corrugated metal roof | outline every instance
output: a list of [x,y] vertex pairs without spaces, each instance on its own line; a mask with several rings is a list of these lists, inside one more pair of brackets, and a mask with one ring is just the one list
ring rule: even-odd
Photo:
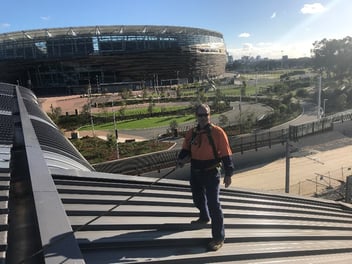
[[[352,211],[343,204],[324,200],[242,190],[234,188],[221,190],[221,199],[225,218],[226,242],[219,252],[206,252],[206,245],[211,234],[210,225],[200,226],[191,225],[190,221],[197,218],[197,210],[193,207],[188,182],[164,179],[153,185],[157,179],[97,173],[88,173],[74,177],[69,173],[54,171],[54,180],[73,230],[80,229],[74,233],[87,263],[133,263],[142,262],[161,263],[165,262],[176,263],[215,263],[241,261],[248,263],[270,263],[283,261],[289,263],[298,260],[302,263],[322,263],[328,259],[332,260],[336,258],[347,262],[352,260]],[[87,225],[93,219],[97,219]]]
[[[188,182],[155,177],[146,177],[96,172],[69,146],[58,151],[44,147],[51,144],[48,135],[44,135],[45,127],[50,127],[50,134],[53,126],[43,119],[41,133],[37,133],[34,127],[42,119],[41,115],[29,115],[20,92],[17,96],[20,118],[14,112],[14,144],[5,146],[5,157],[11,157],[11,162],[6,161],[0,175],[1,220],[0,227],[0,263],[147,263],[326,263],[350,263],[352,259],[352,211],[349,204],[333,201],[282,194],[258,192],[234,188],[222,189],[220,197],[225,218],[226,240],[223,248],[216,252],[206,252],[206,245],[211,235],[210,225],[199,226],[190,224],[190,221],[197,218],[197,211],[193,205]],[[54,166],[45,160],[49,155],[51,151],[57,161]],[[14,89],[17,93],[25,88],[2,84],[1,88]],[[67,167],[69,159],[82,165],[84,169],[75,166]],[[173,168],[161,170],[160,175],[164,176],[173,172]],[[21,164],[23,168],[10,168],[14,164]],[[59,133],[50,139],[56,142]],[[13,218],[24,213],[24,217]],[[66,160],[60,163],[60,157]]]

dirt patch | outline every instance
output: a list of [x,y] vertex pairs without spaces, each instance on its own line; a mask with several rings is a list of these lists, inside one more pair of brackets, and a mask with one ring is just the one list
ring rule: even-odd
[[62,113],[65,114],[66,112],[69,114],[75,114],[75,109],[79,112],[81,112],[83,106],[88,103],[88,99],[83,97],[81,97],[78,95],[73,95],[75,96],[54,97],[42,98],[38,98],[38,101],[41,106],[42,110],[47,113],[51,112],[52,107],[53,108],[59,107],[62,109]]

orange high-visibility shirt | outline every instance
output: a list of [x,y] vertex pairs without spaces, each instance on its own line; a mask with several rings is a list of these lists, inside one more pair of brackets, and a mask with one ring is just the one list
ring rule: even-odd
[[[195,160],[215,160],[213,149],[211,144],[209,141],[207,133],[209,133],[205,129],[197,130],[195,136],[192,141],[192,135],[195,129],[191,129],[186,133],[182,148],[191,152],[191,158]],[[229,156],[232,155],[232,151],[229,145],[228,137],[222,128],[218,126],[211,124],[210,132],[214,142],[215,147],[217,151],[218,157],[220,159],[225,156]]]

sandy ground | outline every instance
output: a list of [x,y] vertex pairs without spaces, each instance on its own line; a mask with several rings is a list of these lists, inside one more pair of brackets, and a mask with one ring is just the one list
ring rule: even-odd
[[69,112],[67,113],[72,114],[74,114],[76,109],[80,112],[83,106],[83,105],[88,103],[88,99],[87,98],[83,98],[78,95],[74,95],[72,96],[52,97],[42,98],[38,98],[39,103],[44,112],[51,112],[51,107],[56,108],[54,107],[59,107],[61,108],[63,113]]
[[[325,151],[316,151],[309,155],[301,157],[291,157],[289,164],[290,193],[302,195],[311,195],[329,185],[334,186],[339,185],[338,179],[345,181],[346,176],[351,175],[352,161],[351,159],[352,145]],[[281,192],[285,192],[286,166],[286,159],[284,158],[262,166],[241,172],[236,173],[233,178],[232,185],[236,187],[250,189],[270,191]]]
[[[60,107],[64,115],[66,113],[71,114],[75,114],[76,112],[81,113],[83,106],[89,103],[89,97],[83,97],[79,95],[73,95],[71,96],[50,97],[44,98],[39,98],[38,100],[42,108],[46,112],[51,112],[51,107],[55,108],[56,107]],[[101,102],[108,102],[112,100],[116,100],[120,97],[117,95],[106,95],[99,97],[91,97],[92,104]],[[107,109],[101,108],[96,108],[92,107],[91,111],[94,113],[102,112]],[[120,108],[118,107],[113,107],[109,108],[110,112],[112,109],[117,110]]]
[[[339,132],[334,131],[328,134],[302,140],[298,143],[294,143],[291,147],[297,150],[291,154],[289,161],[290,193],[302,195],[311,195],[325,187],[330,185],[335,186],[339,185],[339,180],[345,181],[346,176],[352,175],[352,161],[351,157],[352,149],[352,138],[345,136]],[[249,189],[280,192],[285,192],[286,163],[286,159],[284,158],[265,165],[251,168],[241,172],[237,172],[233,179],[232,186]],[[74,113],[75,109],[81,110],[84,104],[86,104],[88,99],[77,95],[73,96],[46,98],[39,98],[39,101],[44,111],[49,112],[51,106],[56,107],[61,107],[63,112]],[[119,134],[119,141],[123,142],[127,139],[133,138],[138,141],[144,139],[133,136]],[[96,131],[97,135],[103,137],[107,135],[108,131]],[[92,135],[92,131],[80,132],[80,136]]]
[[[51,107],[55,108],[56,107],[60,107],[64,115],[66,113],[71,114],[75,114],[77,110],[80,114],[84,105],[88,104],[90,99],[87,97],[83,97],[80,95],[73,95],[71,96],[49,97],[38,98],[39,103],[45,112],[51,112]],[[101,95],[91,98],[92,106],[95,103],[103,103],[115,101],[122,98],[117,94],[104,94],[106,95]],[[113,107],[98,108],[92,107],[91,112],[96,113],[107,111],[111,112],[113,110],[117,111],[121,108],[118,106],[111,106]],[[140,104],[136,105],[127,105],[126,108],[135,108],[148,106],[150,104]],[[158,103],[158,106],[169,105],[173,103]],[[178,102],[174,105],[180,105],[180,102]]]
[[[302,138],[297,142],[290,142],[290,149],[289,170],[290,194],[306,195],[310,196],[320,192],[329,186],[336,187],[340,185],[340,181],[346,181],[346,176],[352,175],[352,122],[334,123],[334,130],[332,131]],[[253,167],[249,170],[238,172],[233,178],[233,185],[237,187],[279,192],[285,192],[286,167],[286,158],[283,158],[257,168]]]
[[[98,138],[106,139],[107,135],[113,133],[113,131],[108,131],[98,130],[93,132],[92,130],[90,131],[79,131],[78,134],[79,137],[90,136],[90,137],[95,136],[100,137]],[[117,142],[119,143],[123,143],[127,140],[141,141],[145,141],[147,139],[145,138],[134,135],[130,135],[121,133],[119,133]],[[72,137],[71,132],[65,132],[65,136],[68,138],[70,138]]]

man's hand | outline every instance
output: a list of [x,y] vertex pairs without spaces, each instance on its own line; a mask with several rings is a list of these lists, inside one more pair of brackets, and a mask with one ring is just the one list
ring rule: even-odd
[[177,160],[176,163],[176,170],[178,168],[182,168],[184,165],[184,163],[179,160]]
[[184,157],[186,158],[181,159],[177,159],[176,164],[176,168],[182,168],[184,165],[185,164],[190,161],[190,157],[188,156]]
[[227,176],[225,176],[224,179],[225,188],[227,188],[231,185],[232,181],[231,177]]

